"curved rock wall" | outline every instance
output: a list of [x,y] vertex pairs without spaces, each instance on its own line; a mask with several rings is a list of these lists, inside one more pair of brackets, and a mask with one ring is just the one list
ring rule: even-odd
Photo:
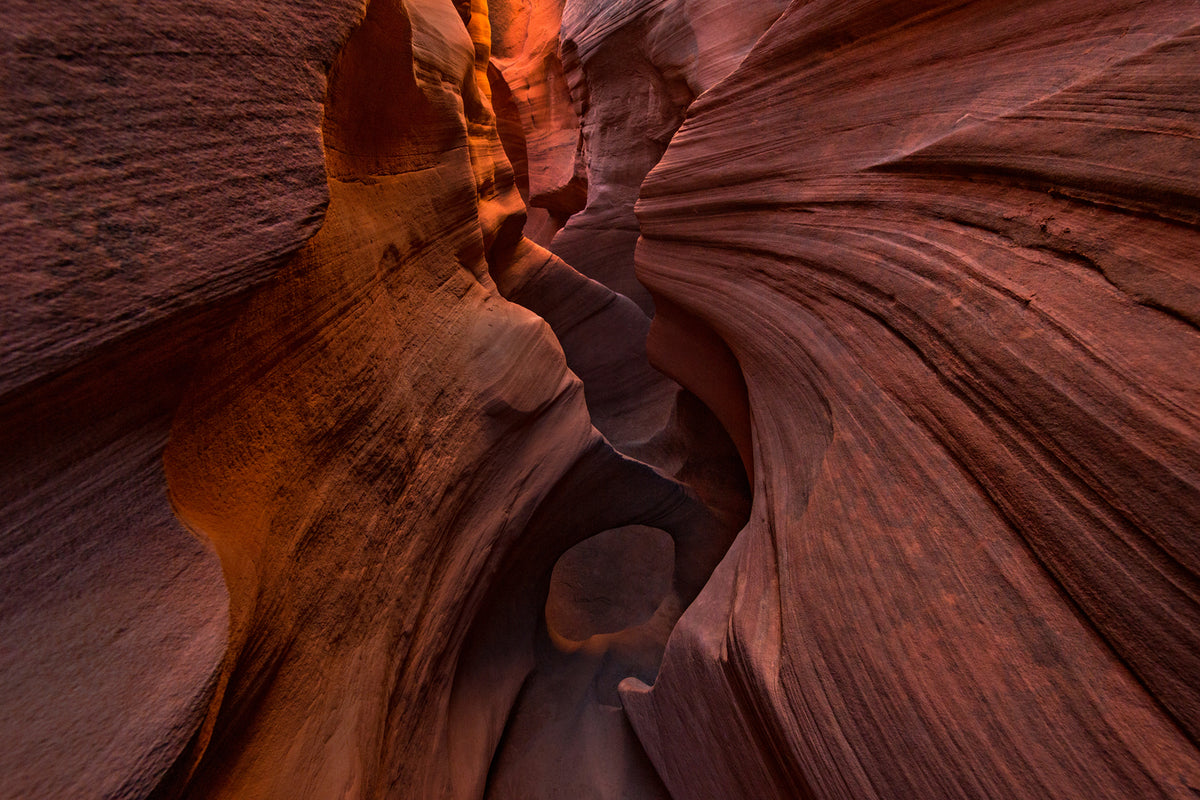
[[214,552],[180,526],[167,500],[160,453],[199,354],[237,315],[242,302],[317,230],[327,197],[319,129],[326,70],[361,13],[358,3],[237,2],[47,3],[16,1],[4,4],[0,54],[5,88],[0,94],[0,591],[0,791],[5,797],[145,797],[163,778],[203,720],[225,649],[229,604]]
[[[212,351],[175,417],[165,468],[180,518],[215,545],[231,595],[230,646],[188,796],[481,797],[514,705],[536,703],[536,719],[561,718],[568,731],[575,724],[558,685],[531,683],[539,646],[550,648],[542,612],[551,570],[560,554],[587,536],[634,523],[650,524],[680,537],[714,527],[707,510],[679,484],[619,455],[594,431],[582,391],[546,322],[497,294],[490,269],[511,289],[551,258],[519,237],[523,207],[500,144],[487,97],[488,21],[480,6],[462,17],[447,3],[375,0],[333,66],[323,129],[332,199],[322,229],[251,303]],[[538,780],[562,782],[565,769],[545,753],[525,753],[510,736],[504,749],[531,797]],[[621,660],[621,672],[652,678],[665,637],[661,614]],[[573,772],[590,781],[607,766],[608,740],[633,742],[626,728],[595,736],[587,755],[598,767]],[[596,672],[602,643],[585,659],[558,657]],[[636,748],[642,783],[657,780]]]
[[339,3],[15,4],[0,43],[12,90],[3,94],[0,369],[0,783],[6,796],[372,798],[1192,797],[1200,788],[1198,525],[1200,521],[1200,282],[1197,278],[1200,4],[1189,2],[730,2],[726,0],[385,0]]
[[[685,312],[656,320],[650,350],[666,367],[695,360],[680,332],[695,320],[715,331],[734,353],[747,383],[755,482],[755,515],[677,630],[655,688],[630,687],[624,698],[636,728],[675,797],[1190,796],[1200,785],[1198,675],[1200,616],[1196,527],[1200,505],[1200,347],[1195,316],[1198,170],[1196,57],[1199,10],[1194,4],[1048,4],[794,4],[737,70],[700,100],[641,191],[639,278]],[[686,385],[704,374],[672,370]]]
[[639,229],[632,210],[641,182],[658,161],[692,100],[735,66],[787,4],[782,0],[741,4],[724,0],[616,0],[568,0],[562,12],[561,51],[567,81],[581,121],[581,148],[587,176],[587,205],[555,236],[550,248],[582,273],[633,299],[649,316],[653,310],[652,300],[633,275],[633,252]]

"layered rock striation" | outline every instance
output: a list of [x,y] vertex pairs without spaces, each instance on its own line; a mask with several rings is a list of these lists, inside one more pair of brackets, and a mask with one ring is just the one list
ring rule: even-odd
[[729,2],[725,0],[384,0],[343,4],[156,1],[136,7],[15,5],[0,45],[13,90],[3,95],[0,365],[0,784],[11,797],[547,798],[1192,797],[1200,790],[1200,581],[1200,359],[1198,3]]
[[226,646],[228,602],[219,564],[209,545],[180,526],[168,502],[161,457],[172,419],[202,349],[236,318],[241,303],[317,230],[327,198],[319,129],[327,68],[361,13],[356,3],[100,3],[5,3],[0,49],[6,88],[0,95],[0,421],[0,793],[7,797],[145,797],[193,738],[205,712]]
[[[736,453],[705,409],[644,363],[646,319],[637,307],[521,237],[528,172],[510,169],[492,109],[489,18],[483,6],[381,0],[312,28],[279,79],[309,77],[312,84],[239,88],[237,63],[222,88],[244,105],[219,124],[201,113],[177,122],[142,95],[101,97],[95,119],[64,117],[32,91],[25,142],[45,149],[40,124],[72,136],[89,126],[113,135],[87,143],[113,168],[124,145],[146,160],[91,206],[123,205],[143,226],[88,228],[94,250],[61,257],[82,276],[106,276],[85,294],[96,310],[76,318],[13,295],[8,362],[18,378],[26,350],[41,359],[42,376],[11,391],[8,420],[14,424],[6,581],[16,586],[3,621],[12,635],[3,698],[12,726],[5,781],[20,796],[100,793],[106,796],[483,796],[557,796],[567,781],[614,796],[661,796],[662,788],[619,708],[615,685],[630,674],[652,681],[671,626],[719,559],[746,511]],[[232,141],[299,90],[325,102],[291,106],[298,129],[295,155],[243,156],[258,140]],[[207,201],[213,214],[185,262],[136,279],[114,248],[163,255],[190,242],[175,230]],[[27,259],[6,277],[17,287],[63,272],[29,233],[45,219],[19,216],[8,231]],[[647,567],[629,565],[658,590],[590,608],[587,574],[618,575],[632,554]],[[288,24],[317,21],[301,4],[256,12],[279,15],[270,31],[249,28],[251,47],[298,47]],[[64,50],[55,60],[140,58],[112,44],[113,53],[75,53],[58,20],[30,10],[28,24]],[[85,181],[69,176],[41,213],[52,222],[73,219]],[[574,545],[600,533],[596,543],[554,572],[578,591],[545,610],[555,563]],[[145,177],[172,173],[171,158],[194,161],[193,183],[161,191]],[[181,47],[157,61],[216,80],[201,53]],[[176,149],[136,151],[155,121],[179,138]],[[163,7],[148,10],[145,37],[174,41]],[[42,185],[18,171],[8,185],[23,202]],[[200,8],[228,25],[229,39],[241,19],[231,12]],[[594,425],[623,450],[653,461],[655,468],[619,454]],[[26,325],[16,315],[44,314],[56,324]],[[14,45],[14,59],[37,45],[33,34]],[[89,22],[120,25],[97,7]],[[76,685],[84,701],[54,690]],[[280,175],[303,192],[272,184]]]
[[[1199,784],[1197,544],[1200,344],[1196,331],[1197,149],[1197,8],[1188,4],[863,4],[794,3],[735,72],[698,101],[640,194],[639,279],[681,311],[655,319],[651,354],[686,385],[711,380],[688,347],[693,328],[711,329],[733,353],[747,384],[756,510],[720,569],[674,634],[660,679],[651,691],[632,685],[623,697],[636,729],[676,797],[739,796],[1190,796]],[[722,719],[738,734],[695,734]],[[676,744],[687,735],[692,756],[681,758]]]

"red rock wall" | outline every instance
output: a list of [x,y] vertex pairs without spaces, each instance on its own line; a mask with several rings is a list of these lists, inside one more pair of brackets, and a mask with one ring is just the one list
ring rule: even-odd
[[173,416],[201,350],[235,319],[241,302],[317,230],[327,197],[319,128],[327,67],[362,12],[357,3],[232,2],[47,3],[5,2],[0,37],[0,209],[0,687],[0,795],[7,797],[144,797],[153,789],[192,739],[205,713],[226,647],[229,602],[213,550],[179,525],[168,501],[161,457]]
[[[477,7],[467,29],[449,4],[375,1],[333,65],[324,125],[331,202],[322,229],[260,293],[214,349],[176,415],[165,467],[181,519],[216,546],[230,591],[231,643],[206,730],[212,737],[188,783],[188,796],[480,797],[519,693],[528,691],[539,648],[550,649],[541,618],[551,568],[563,551],[592,534],[641,522],[681,536],[710,521],[702,506],[679,485],[617,454],[593,429],[582,391],[547,323],[497,294],[489,267],[510,285],[551,257],[518,239],[523,208],[486,102],[487,19]],[[559,713],[561,691],[552,685],[536,696],[538,719]],[[604,762],[606,738],[632,736],[619,727],[595,740],[592,759]],[[634,750],[645,781],[656,780],[643,755]],[[537,754],[512,754],[526,774]],[[654,660],[637,673],[653,677]]]
[[[187,116],[170,156],[192,165],[192,184],[172,185],[173,208],[149,186],[114,181],[96,206],[120,202],[145,219],[140,240],[122,228],[95,229],[102,244],[155,251],[189,244],[176,230],[208,202],[211,218],[188,262],[143,275],[137,316],[122,305],[136,265],[96,250],[75,266],[83,276],[106,277],[86,294],[96,308],[92,340],[75,333],[87,321],[11,298],[13,314],[45,313],[59,325],[5,329],[11,340],[38,333],[43,376],[11,391],[8,419],[14,427],[6,568],[14,587],[4,621],[12,635],[3,697],[14,741],[4,774],[18,796],[89,794],[217,796],[481,796],[484,791],[555,796],[568,778],[582,791],[604,784],[609,797],[662,796],[660,783],[617,705],[616,683],[631,673],[652,681],[671,625],[705,580],[745,513],[736,455],[708,414],[644,362],[647,318],[634,306],[519,237],[525,210],[492,113],[488,78],[491,31],[483,6],[377,0],[363,18],[310,29],[310,47],[276,29],[272,47],[298,46],[297,64],[282,60],[283,81],[337,41],[337,59],[304,73],[312,84],[240,88],[248,70],[234,62],[223,88],[243,106],[228,123]],[[586,562],[564,561],[566,578],[633,559],[659,565],[643,575],[668,596],[647,595],[640,611],[592,631],[593,620],[617,609],[607,600],[591,615],[583,594],[567,639],[548,625],[543,608],[558,557],[584,538],[607,532]],[[241,122],[300,90],[319,97],[326,103],[291,108],[314,148],[294,159],[262,154],[262,175],[241,154]],[[139,130],[175,121],[150,98],[117,92],[95,125]],[[123,143],[144,160],[137,177],[173,175],[131,132],[90,143],[118,166]],[[50,256],[34,252],[5,277],[20,286],[56,273]],[[82,10],[79,25],[117,25],[121,19],[100,8]],[[622,457],[599,435],[593,422],[624,450],[651,461],[655,468]],[[17,173],[8,186],[31,196],[38,184]],[[61,343],[75,359],[63,373],[51,356]],[[562,339],[540,317],[500,296],[503,292],[541,310]],[[205,7],[228,25],[227,39],[245,20]],[[63,190],[62,204],[82,196],[83,179]],[[291,235],[276,251],[254,237]],[[283,26],[308,12],[276,8]],[[65,126],[58,107],[46,100],[42,113]],[[301,187],[308,195],[270,183],[276,174]],[[51,45],[66,47],[67,35],[50,26]],[[45,148],[36,118],[26,138]],[[253,191],[221,193],[208,179]],[[56,691],[77,684],[86,701]],[[330,199],[315,236],[313,213]],[[28,229],[13,240],[32,248]]]
[[[697,102],[640,194],[639,278],[721,336],[746,379],[753,440],[755,513],[725,562],[675,631],[658,684],[623,695],[633,723],[676,797],[1190,796],[1200,785],[1198,550],[1200,347],[1196,329],[1198,128],[1195,4],[794,3],[737,70]],[[690,358],[671,318],[656,320],[652,351],[665,366]]]
[[0,43],[12,90],[4,94],[0,390],[0,783],[9,797],[547,798],[1190,797],[1200,790],[1197,539],[1200,516],[1200,285],[1197,269],[1198,3],[733,3],[726,0],[374,0],[369,4],[161,2],[136,6],[15,4]]

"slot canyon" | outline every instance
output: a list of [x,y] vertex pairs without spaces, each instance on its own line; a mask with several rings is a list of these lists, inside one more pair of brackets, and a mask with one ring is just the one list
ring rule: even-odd
[[906,800],[910,798],[1200,798],[1200,0],[1,0],[0,186],[0,799],[297,800]]

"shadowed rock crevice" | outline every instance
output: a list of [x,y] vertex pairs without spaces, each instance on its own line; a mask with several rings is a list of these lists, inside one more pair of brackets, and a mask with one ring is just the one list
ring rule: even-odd
[[[558,638],[582,642],[596,634],[612,633],[643,622],[651,617],[670,589],[673,557],[673,547],[669,534],[644,526],[628,526],[600,533],[569,550],[555,564],[546,604],[546,624]],[[637,552],[642,558],[617,564],[618,570],[611,569],[602,557],[606,550],[626,553]]]

